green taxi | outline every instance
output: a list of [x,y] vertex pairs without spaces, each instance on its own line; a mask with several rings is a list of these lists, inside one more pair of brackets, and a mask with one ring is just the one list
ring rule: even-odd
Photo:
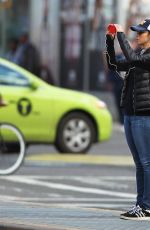
[[112,117],[105,103],[97,98],[89,94],[57,87],[48,84],[24,69],[10,62],[0,58],[0,93],[8,104],[8,105],[0,110],[0,123],[4,122],[11,123],[21,130],[27,144],[28,145],[35,143],[47,143],[55,145],[59,152],[64,153],[86,153],[93,143],[100,142],[107,140],[111,137],[112,125]]

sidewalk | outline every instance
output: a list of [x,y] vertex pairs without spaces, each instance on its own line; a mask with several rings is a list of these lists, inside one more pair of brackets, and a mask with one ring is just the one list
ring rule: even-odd
[[0,214],[0,230],[61,230],[115,230],[136,230],[134,229],[142,230],[149,229],[149,221],[135,221],[121,220],[119,217],[121,211],[113,210],[107,210],[95,208],[86,208],[74,207],[71,205],[66,207],[59,205],[38,205],[30,203],[19,203],[11,201],[7,202],[0,201],[0,207],[1,205]]

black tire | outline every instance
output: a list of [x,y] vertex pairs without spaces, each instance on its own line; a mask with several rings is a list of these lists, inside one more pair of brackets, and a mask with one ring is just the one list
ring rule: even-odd
[[74,153],[78,154],[79,153],[85,153],[88,151],[95,139],[96,131],[94,124],[90,118],[87,115],[80,112],[75,112],[69,114],[63,118],[59,125],[57,132],[57,136],[55,145],[57,150],[61,153]]
[[[20,147],[18,143],[7,143],[6,142],[7,148],[6,152],[11,154],[12,153],[16,152],[17,151],[18,152]],[[25,143],[25,149],[26,151],[29,145]]]
[[15,143],[7,143],[5,144],[7,147],[5,152],[7,153],[11,153],[9,154],[16,152],[17,151],[18,152],[20,147],[19,144]]
[[[21,132],[14,126],[10,124],[7,124],[4,123],[0,124],[0,175],[8,175],[13,173],[22,165],[25,155],[25,142]],[[10,152],[10,148],[12,148],[11,155]]]

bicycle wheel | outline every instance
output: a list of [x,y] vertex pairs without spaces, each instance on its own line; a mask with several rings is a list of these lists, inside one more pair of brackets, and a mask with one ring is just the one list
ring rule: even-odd
[[23,136],[17,128],[10,124],[0,124],[0,175],[6,175],[14,173],[21,165],[23,162],[25,155],[25,144]]

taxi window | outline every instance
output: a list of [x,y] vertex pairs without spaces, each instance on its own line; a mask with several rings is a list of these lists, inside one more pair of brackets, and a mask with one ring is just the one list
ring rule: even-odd
[[0,85],[16,86],[26,87],[29,86],[29,81],[26,77],[22,75],[18,72],[16,72],[16,71],[2,65],[0,65]]

